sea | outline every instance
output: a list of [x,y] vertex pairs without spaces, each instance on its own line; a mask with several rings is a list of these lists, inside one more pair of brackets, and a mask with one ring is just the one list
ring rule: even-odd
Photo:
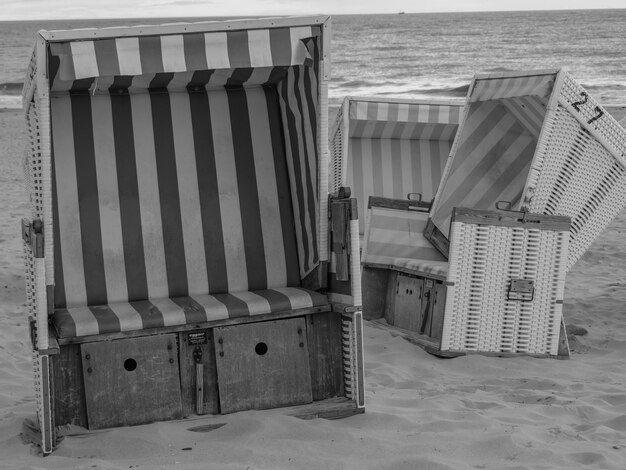
[[[472,76],[480,72],[565,68],[603,105],[626,105],[626,9],[611,10],[545,11],[360,15],[341,15],[332,17],[332,47],[331,56],[332,78],[329,88],[330,105],[338,105],[345,96],[380,96],[412,98],[461,98],[465,96]],[[139,25],[197,21],[216,18],[196,18],[144,18],[140,19],[25,21],[0,22],[0,108],[21,108],[21,89],[37,31],[127,25]]]

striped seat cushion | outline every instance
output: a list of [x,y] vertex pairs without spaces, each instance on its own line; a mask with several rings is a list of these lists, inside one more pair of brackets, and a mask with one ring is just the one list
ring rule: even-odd
[[423,235],[428,219],[428,213],[426,212],[371,206],[369,216],[369,223],[365,241],[362,262],[365,266],[372,265],[401,268],[423,275],[433,275],[446,278],[448,262]]
[[95,335],[208,322],[233,318],[281,312],[288,312],[297,309],[328,305],[327,297],[322,294],[304,289],[287,287],[254,291],[209,295],[196,295],[180,297],[115,303],[104,305],[56,309],[53,318],[53,324],[60,338],[71,338]]
[[390,263],[392,267],[397,268],[403,272],[408,272],[411,274],[420,275],[426,277],[431,277],[438,278],[442,280],[446,280],[448,275],[449,265],[448,261],[434,261],[418,260],[407,258],[393,258]]

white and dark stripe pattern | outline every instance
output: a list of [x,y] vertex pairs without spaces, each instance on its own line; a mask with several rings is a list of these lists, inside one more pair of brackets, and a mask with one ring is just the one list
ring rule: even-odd
[[269,67],[287,67],[301,65],[313,66],[313,57],[301,39],[320,36],[320,28],[308,26],[219,32],[111,38],[94,40],[51,43],[49,60],[52,91],[68,89],[68,83],[99,78],[124,76],[133,77],[183,73],[191,71],[242,69]]
[[546,99],[551,95],[556,79],[556,71],[542,73],[536,73],[520,76],[499,77],[495,75],[485,78],[478,76],[472,84],[471,93],[468,99],[469,103],[483,101],[525,96],[536,96],[542,99]]
[[[116,93],[92,96],[83,91],[52,97],[55,184],[54,211],[55,225],[55,305],[60,308],[149,299],[253,290],[300,285],[300,274],[292,208],[281,123],[278,91],[268,88],[239,88],[181,93],[154,90],[149,94]],[[315,227],[315,220],[312,216],[306,223]]]
[[510,201],[514,208],[520,202],[537,143],[537,136],[540,129],[541,111],[545,112],[544,104],[533,96],[526,99],[508,100],[506,107],[504,101],[494,100],[476,102],[469,105],[464,124],[459,132],[453,152],[447,165],[445,180],[439,191],[431,215],[434,225],[447,237],[452,211],[455,207],[468,207],[476,209],[494,209],[497,201]]
[[284,128],[286,157],[293,205],[294,219],[300,222],[295,227],[300,267],[302,277],[306,276],[319,262],[319,245],[317,223],[319,216],[319,206],[317,189],[319,158],[317,143],[317,110],[319,106],[317,93],[319,76],[319,49],[314,40],[308,40],[307,45],[314,57],[314,67],[293,67],[288,70],[286,78],[277,86],[280,97],[280,109]]
[[[431,200],[434,196],[441,180],[452,145],[452,141],[444,140],[429,140],[350,138],[349,144],[346,183],[351,188],[360,208],[366,209],[368,200],[371,195],[395,199],[406,199],[409,193],[421,193],[423,200]],[[361,221],[360,233],[364,232],[364,225]]]
[[[345,101],[343,112],[347,114],[347,148],[344,175],[344,184],[350,187],[361,208],[366,209],[369,196],[375,196],[398,199],[406,199],[408,193],[421,193],[423,200],[431,200],[435,195],[445,167],[459,123],[462,109],[462,105],[421,102],[387,102],[383,100],[350,98]],[[361,217],[359,231],[364,234],[364,223]]]
[[445,279],[447,275],[448,265],[447,260],[431,244],[423,235],[428,219],[428,212],[387,208],[374,206],[369,209],[369,222],[365,240],[362,261],[363,266],[372,266],[394,268],[401,268],[420,275],[432,275]]
[[405,102],[361,101],[354,99],[349,101],[349,136],[359,138],[408,139],[441,140],[453,140],[460,120],[462,105],[453,105]]
[[85,306],[57,309],[53,317],[53,324],[60,338],[71,338],[165,327],[170,327],[272,313],[289,312],[295,310],[329,305],[325,295],[300,288],[290,287],[217,294],[212,295],[202,294],[161,299],[141,300],[126,302],[113,302],[106,305],[94,306]]

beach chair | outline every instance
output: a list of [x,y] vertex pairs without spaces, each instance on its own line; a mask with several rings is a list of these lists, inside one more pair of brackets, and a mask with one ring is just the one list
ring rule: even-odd
[[284,407],[295,416],[337,418],[364,411],[358,223],[356,203],[344,189],[328,194],[327,86],[330,64],[330,18],[308,17],[39,32],[23,91],[29,142],[24,161],[32,214],[22,222],[35,368],[39,442],[46,455],[57,443],[57,427],[70,424],[96,429],[181,418],[185,416]]
[[[331,154],[331,191],[343,186],[350,187],[359,207],[366,208],[370,196],[398,199],[412,198],[429,204],[435,195],[445,167],[461,117],[464,102],[460,100],[412,100],[377,97],[345,97],[331,132],[330,148]],[[366,229],[364,217],[360,217],[360,233],[364,234]]]
[[[466,107],[443,177],[429,215],[415,207],[380,207],[376,201],[370,204],[370,232],[365,241],[364,267],[379,268],[376,279],[363,270],[364,313],[369,319],[373,312],[385,312],[387,322],[419,334],[412,339],[439,353],[481,352],[490,354],[517,353],[566,357],[569,353],[562,318],[563,287],[566,273],[626,202],[626,172],[624,168],[626,133],[566,72],[556,71],[477,75],[469,89]],[[425,289],[435,285],[434,297]],[[388,211],[383,220],[381,210]],[[387,284],[386,294],[380,286]],[[447,271],[443,268],[448,257]]]
[[450,224],[453,208],[459,206],[491,210],[499,200],[509,202],[512,209],[541,214],[567,216],[571,218],[568,271],[602,231],[626,204],[626,131],[566,72],[562,70],[476,74],[468,91],[466,109],[442,181],[435,198],[426,235],[443,254],[447,256]]
[[428,211],[405,201],[370,198],[369,222],[362,255],[363,273],[363,315],[384,327],[391,324],[396,332],[435,355],[449,357],[473,353],[501,356],[526,355],[541,357],[568,357],[569,350],[562,322],[562,308],[569,239],[570,218],[509,211],[487,211],[455,207],[452,217],[449,261],[423,236],[428,220]]

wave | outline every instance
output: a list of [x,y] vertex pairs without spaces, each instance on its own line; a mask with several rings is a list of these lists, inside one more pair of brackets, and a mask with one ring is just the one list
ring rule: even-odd
[[366,87],[379,86],[382,84],[378,83],[364,80],[351,80],[353,81],[348,81],[340,84],[341,87],[350,88],[359,88]]
[[510,68],[504,67],[493,67],[495,68],[490,68],[483,70],[486,72],[511,72],[515,70]]
[[426,95],[443,95],[451,97],[465,97],[467,94],[470,85],[462,85],[455,87],[426,88],[418,88],[409,90],[408,92],[417,94]]
[[21,95],[23,86],[23,83],[19,82],[7,82],[3,83],[0,83],[0,93],[11,95]]

